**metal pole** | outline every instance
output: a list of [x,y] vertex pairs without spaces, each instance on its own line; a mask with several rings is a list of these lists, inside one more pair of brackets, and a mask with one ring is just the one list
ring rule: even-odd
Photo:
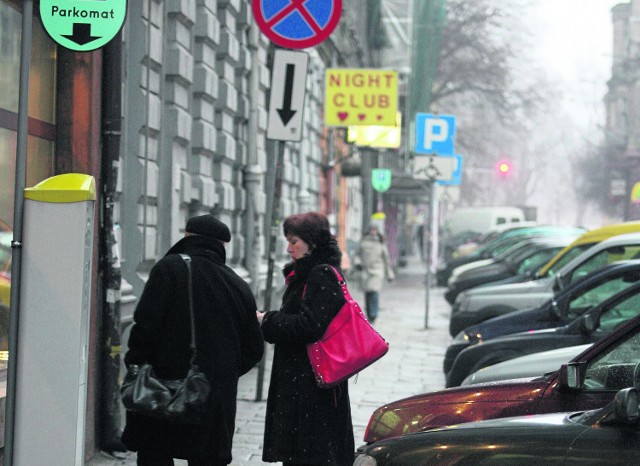
[[[276,146],[276,156],[274,159],[276,164],[274,172],[275,177],[274,192],[269,219],[270,231],[267,248],[268,265],[264,304],[263,310],[267,311],[270,310],[273,284],[273,278],[275,263],[275,246],[278,234],[280,234],[280,205],[282,186],[282,179],[284,160],[284,153],[285,145],[284,141],[277,141]],[[266,354],[259,363],[258,370],[256,397],[255,401],[262,401],[263,382],[265,369]]]
[[430,205],[428,216],[428,224],[423,228],[427,238],[424,238],[423,245],[425,249],[425,268],[426,266],[425,275],[426,278],[425,283],[425,314],[424,329],[428,328],[430,301],[430,292],[432,280],[431,265],[432,245],[432,237],[431,226],[433,223],[433,202],[435,181],[433,179],[429,179],[429,193]]
[[433,156],[431,156],[428,167],[424,170],[427,176],[429,184],[429,197],[430,205],[428,217],[428,236],[424,242],[425,250],[426,273],[425,296],[425,319],[424,328],[427,329],[428,325],[430,298],[430,290],[432,286],[434,258],[437,238],[437,226],[438,222],[437,213],[436,182],[440,174],[437,168],[434,164]]
[[439,256],[438,254],[439,248],[439,221],[440,215],[439,210],[439,202],[437,196],[437,187],[436,180],[433,180],[432,185],[432,192],[431,209],[432,213],[430,233],[431,231],[431,262],[430,264],[432,277],[437,268]]
[[30,63],[33,13],[33,0],[24,0],[22,11],[22,31],[18,113],[17,150],[16,154],[14,215],[12,249],[12,292],[10,296],[9,335],[9,356],[7,376],[7,387],[5,424],[4,465],[11,466],[13,461],[16,387],[18,348],[18,333],[20,298],[22,244],[24,192],[26,180],[28,121],[29,67]]

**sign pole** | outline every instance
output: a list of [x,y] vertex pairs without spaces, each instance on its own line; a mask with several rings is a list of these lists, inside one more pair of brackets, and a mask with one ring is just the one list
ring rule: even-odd
[[[282,176],[283,172],[285,143],[282,141],[276,141],[276,149],[275,180],[271,210],[269,217],[270,233],[268,237],[267,251],[268,265],[263,308],[264,312],[271,310],[271,300],[273,284],[273,277],[275,265],[275,246],[280,229],[280,205],[282,186]],[[265,353],[259,364],[258,369],[256,396],[255,401],[261,401],[263,389],[266,357],[266,347]]]
[[431,157],[429,164],[424,170],[428,180],[429,198],[430,207],[428,217],[428,225],[425,225],[424,229],[427,233],[426,241],[423,240],[423,244],[425,255],[426,268],[425,273],[426,278],[425,293],[425,314],[424,329],[428,328],[430,301],[430,291],[432,287],[433,279],[434,248],[437,235],[437,211],[436,182],[440,174],[433,162],[433,157]]

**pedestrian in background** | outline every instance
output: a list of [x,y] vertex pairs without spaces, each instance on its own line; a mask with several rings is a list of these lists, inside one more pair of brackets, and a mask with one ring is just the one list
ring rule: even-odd
[[312,212],[289,216],[284,222],[283,228],[288,244],[287,250],[292,261],[283,268],[287,286],[283,296],[280,311],[270,311],[258,314],[265,340],[275,345],[266,412],[263,453],[263,462],[283,462],[284,466],[313,465],[351,466],[354,460],[354,440],[347,380],[333,389],[320,388],[317,384],[305,346],[320,339],[345,301],[337,276],[330,266],[340,270],[341,252],[335,239],[331,234],[327,218],[321,214]]
[[393,269],[390,263],[390,256],[383,236],[377,226],[372,224],[360,242],[358,249],[356,261],[356,266],[360,271],[360,275],[361,287],[365,294],[365,308],[368,319],[372,323],[377,319],[379,308],[379,293],[382,289],[385,281],[392,281],[395,277]]
[[232,269],[225,265],[226,255],[224,244],[231,240],[230,228],[210,214],[190,218],[186,225],[186,233],[152,269],[134,314],[134,324],[130,334],[125,361],[126,365],[151,363],[159,378],[177,379],[185,376],[190,365],[191,321],[188,300],[188,279],[186,263],[179,254],[188,254],[191,258],[194,321],[198,356],[195,362],[206,375],[211,385],[209,407],[205,421],[197,425],[182,424],[128,412],[122,441],[129,450],[137,451],[137,464],[141,466],[158,466],[173,465],[173,458],[187,459],[189,466],[217,466],[230,464],[235,423],[238,378],[250,370],[263,357],[264,343],[258,321],[255,316],[257,306],[249,286]]

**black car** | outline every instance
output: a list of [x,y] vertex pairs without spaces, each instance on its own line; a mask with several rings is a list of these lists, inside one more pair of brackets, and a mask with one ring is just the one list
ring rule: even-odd
[[488,313],[497,317],[485,318],[483,313],[452,312],[449,323],[449,332],[454,338],[454,345],[459,342],[465,347],[483,340],[521,331],[555,327],[570,322],[577,313],[588,309],[584,303],[594,304],[602,301],[635,282],[640,271],[640,260],[634,259],[607,264],[593,271],[562,289],[557,291],[556,295],[537,307],[518,311],[511,310],[502,315],[499,309],[489,309]]
[[517,276],[521,276],[522,280],[531,279],[536,272],[553,257],[576,238],[570,237],[546,237],[544,238],[531,238],[518,243],[501,255],[495,258],[492,263],[464,271],[450,284],[443,297],[452,305],[459,293],[468,289]]
[[640,423],[639,396],[635,387],[628,387],[616,393],[614,400],[602,408],[591,411],[512,417],[468,423],[391,438],[368,445],[356,459],[353,466],[364,466],[419,465],[423,466],[448,465],[464,466],[495,465],[507,466],[572,465],[599,466],[640,464]]
[[453,270],[457,267],[476,261],[495,258],[522,240],[535,237],[578,234],[586,230],[578,228],[569,228],[549,226],[540,226],[538,227],[516,227],[503,231],[496,237],[483,245],[469,254],[462,256],[453,258],[439,264],[436,273],[437,286],[446,286],[449,278]]
[[521,332],[492,339],[476,344],[465,349],[457,355],[446,378],[446,387],[458,386],[469,374],[487,366],[528,354],[564,347],[594,343],[610,333],[621,324],[639,315],[640,311],[640,280],[637,280],[634,284],[578,316],[570,323],[561,327]]

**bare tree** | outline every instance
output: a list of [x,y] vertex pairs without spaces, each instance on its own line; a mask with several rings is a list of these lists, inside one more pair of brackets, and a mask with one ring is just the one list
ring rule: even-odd
[[[542,126],[546,126],[545,112],[550,104],[553,93],[543,73],[526,63],[528,32],[520,20],[528,4],[524,1],[488,0],[448,0],[447,5],[447,21],[442,32],[440,56],[432,98],[432,109],[442,113],[454,113],[459,117],[456,144],[465,159],[464,179],[461,187],[463,202],[469,204],[487,204],[491,203],[526,204],[529,197],[536,189],[547,158],[552,154],[550,148],[555,141],[533,142],[531,136]],[[508,160],[514,168],[511,174],[501,179],[493,169],[501,159]]]

